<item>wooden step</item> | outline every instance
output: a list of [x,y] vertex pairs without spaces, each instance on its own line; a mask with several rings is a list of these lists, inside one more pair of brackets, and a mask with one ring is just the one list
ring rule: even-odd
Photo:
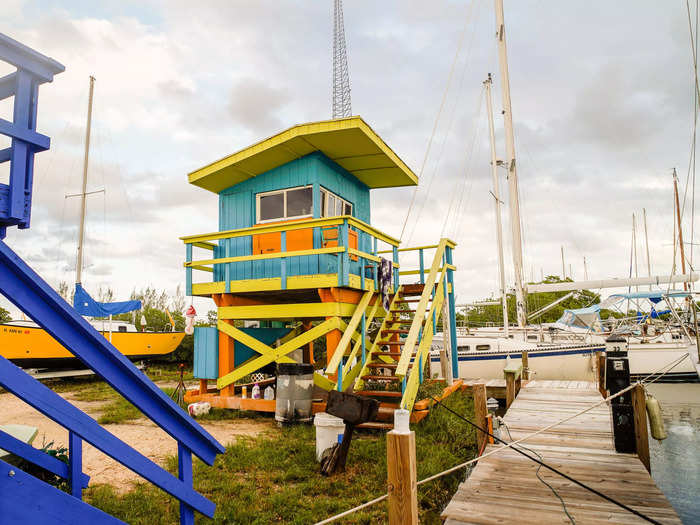
[[380,368],[392,369],[396,369],[398,365],[398,363],[391,363],[376,362],[372,363],[368,363],[366,366],[373,369]]
[[411,284],[403,285],[401,291],[401,296],[411,296],[422,295],[425,288],[424,284],[417,283],[415,284]]
[[402,380],[397,376],[391,375],[365,375],[360,378],[363,380],[373,380],[394,381],[398,381]]
[[378,430],[393,430],[394,426],[393,424],[380,422],[367,422],[356,426],[355,428],[365,429]]
[[405,299],[393,301],[396,303],[410,303],[419,302],[420,300],[420,298],[415,298],[411,299]]
[[411,313],[415,313],[416,311],[417,310],[405,309],[390,309],[390,312],[393,313],[407,313],[405,314]]
[[367,397],[383,397],[396,398],[400,398],[404,395],[400,392],[394,391],[385,391],[363,390],[361,391],[354,392],[355,394]]
[[410,330],[406,329],[385,329],[383,330],[382,331],[382,335],[387,334],[408,334]]
[[396,346],[400,346],[404,345],[404,341],[390,341],[384,342],[386,341],[381,341],[376,343],[381,346],[381,345]]
[[[373,357],[378,356],[397,357],[401,357],[402,353],[403,352],[391,351],[387,352],[381,351],[375,351],[371,353],[372,358]],[[412,357],[415,357],[416,353],[414,353],[416,352],[412,353]]]

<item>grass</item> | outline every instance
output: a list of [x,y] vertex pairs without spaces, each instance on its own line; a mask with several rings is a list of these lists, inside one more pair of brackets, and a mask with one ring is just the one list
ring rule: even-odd
[[[386,492],[386,437],[381,433],[356,433],[350,451],[346,472],[329,478],[321,476],[315,458],[315,443],[314,428],[309,425],[298,425],[250,438],[239,438],[210,468],[196,460],[194,468],[195,489],[216,503],[217,509],[213,522],[219,524],[252,523],[310,523],[346,510]],[[418,480],[474,457],[475,439],[473,429],[440,407],[433,409],[427,418],[415,425],[418,473]],[[178,524],[178,502],[150,484],[137,484],[128,493],[120,494],[108,485],[92,487],[85,491],[86,501],[131,524]],[[421,523],[442,523],[438,516],[464,476],[463,470],[418,487]],[[386,521],[386,503],[382,502],[350,517],[342,523],[372,523]],[[458,391],[446,400],[446,405],[469,418],[473,413],[471,397]],[[210,419],[229,418],[218,412],[237,413],[233,411],[213,411]],[[167,468],[176,473],[176,458],[169,458]],[[200,523],[211,522],[199,516]]]

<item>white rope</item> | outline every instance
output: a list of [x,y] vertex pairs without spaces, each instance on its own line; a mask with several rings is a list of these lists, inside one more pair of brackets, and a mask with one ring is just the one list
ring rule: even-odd
[[[593,409],[618,397],[633,389],[638,385],[650,384],[658,380],[677,366],[685,359],[689,357],[688,352],[680,357],[654,372],[648,375],[640,381],[635,382],[624,389],[572,415],[517,440],[495,449],[487,453],[455,466],[441,472],[418,481],[416,485],[421,485],[458,470],[477,462],[480,460],[503,451],[575,418],[588,412]],[[341,518],[388,498],[388,493],[336,515],[316,523],[315,525],[322,525],[333,522]],[[658,376],[653,379],[648,380],[654,376]]]

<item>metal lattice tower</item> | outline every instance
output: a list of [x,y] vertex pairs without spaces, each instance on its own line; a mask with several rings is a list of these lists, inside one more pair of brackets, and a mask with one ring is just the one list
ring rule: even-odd
[[348,117],[352,115],[351,102],[351,93],[344,26],[342,4],[342,0],[334,0],[334,21],[333,44],[333,81],[332,114],[334,119],[339,118]]

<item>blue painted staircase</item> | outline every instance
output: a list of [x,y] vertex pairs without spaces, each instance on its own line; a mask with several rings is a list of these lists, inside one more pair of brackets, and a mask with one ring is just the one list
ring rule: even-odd
[[0,151],[0,162],[10,162],[10,184],[0,184],[0,292],[173,438],[178,442],[178,477],[174,476],[103,428],[94,420],[4,358],[0,357],[0,385],[69,431],[69,461],[67,465],[0,430],[0,447],[69,481],[71,493],[66,493],[0,460],[0,519],[1,523],[82,524],[122,523],[121,521],[83,502],[81,496],[90,479],[82,472],[82,442],[89,443],[180,501],[180,520],[182,524],[194,524],[194,510],[213,518],[215,505],[194,490],[192,475],[192,453],[210,466],[225,448],[184,412],[70,306],[3,241],[7,227],[29,228],[30,220],[34,153],[49,149],[50,139],[36,132],[36,115],[39,84],[53,81],[53,76],[65,70],[61,64],[0,33],[0,59],[16,67],[17,71],[0,78],[0,100],[14,96],[13,122],[0,119],[0,133],[11,138],[11,146]]

